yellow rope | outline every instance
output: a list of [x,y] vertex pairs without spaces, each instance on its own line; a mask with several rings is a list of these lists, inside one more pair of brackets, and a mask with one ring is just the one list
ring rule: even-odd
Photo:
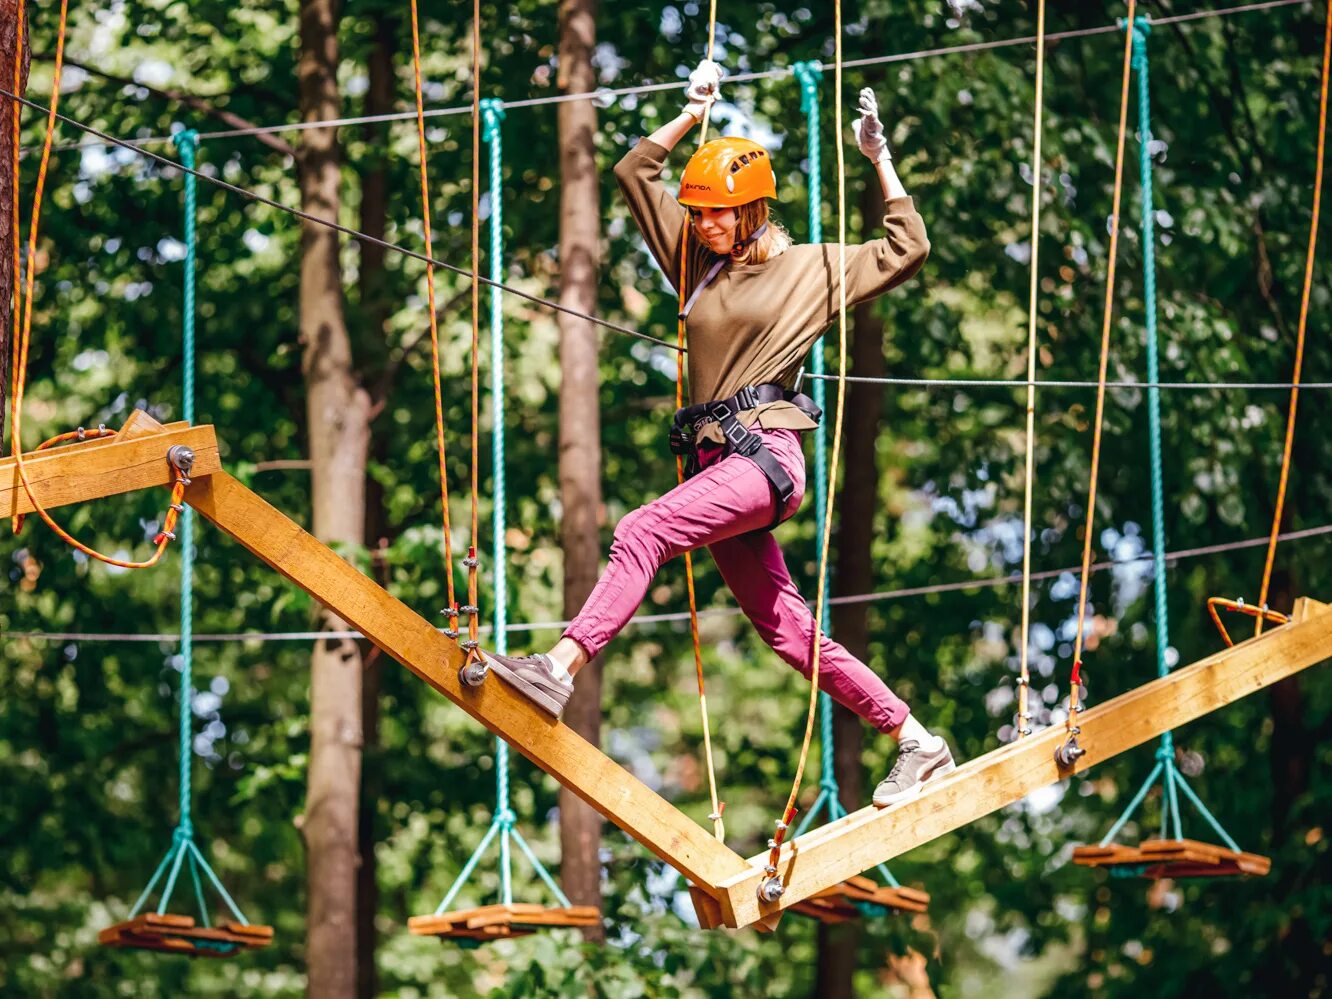
[[841,0],[834,0],[835,48],[834,120],[837,167],[838,269],[838,323],[839,341],[837,393],[830,459],[828,467],[827,514],[823,521],[815,610],[815,627],[812,637],[812,661],[807,715],[795,777],[781,818],[775,824],[775,834],[769,841],[770,853],[766,871],[771,876],[775,876],[781,845],[797,810],[796,804],[807,763],[817,711],[823,622],[824,596],[828,584],[827,571],[832,519],[831,512],[834,508],[844,415],[847,344],[845,151],[844,147],[842,101],[843,75]]
[[[686,551],[684,555],[690,623],[704,745],[704,757],[710,795],[711,811],[709,815],[715,838],[721,843],[725,838],[724,813],[725,805],[719,798],[710,733],[710,720],[707,706],[698,619],[692,552]],[[678,279],[679,299],[677,330],[677,364],[676,409],[683,408],[684,402],[686,328],[685,309],[687,298],[688,247],[691,227],[687,217],[682,231]],[[716,21],[716,0],[710,0],[707,58],[711,61],[714,50]],[[699,140],[700,148],[706,140],[711,106],[710,101],[705,106]],[[676,455],[677,483],[682,485],[685,478],[683,456]]]
[[1017,738],[1030,734],[1029,686],[1029,657],[1032,512],[1034,476],[1036,344],[1040,211],[1041,207],[1043,78],[1045,39],[1045,1],[1039,0],[1037,19],[1036,86],[1035,92],[1031,255],[1027,357],[1026,438],[1023,528],[1024,527],[1020,639],[1020,668],[1018,697]]

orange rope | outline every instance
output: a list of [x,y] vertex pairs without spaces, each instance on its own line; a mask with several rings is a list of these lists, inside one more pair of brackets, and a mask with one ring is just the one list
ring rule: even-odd
[[[154,539],[155,553],[145,561],[127,561],[108,556],[77,540],[55,521],[37,499],[25,466],[22,447],[22,401],[26,388],[26,376],[32,328],[37,248],[42,200],[48,171],[59,100],[67,25],[68,0],[62,0],[59,12],[52,90],[29,227],[26,267],[21,296],[19,286],[18,176],[18,150],[21,140],[18,103],[14,102],[13,128],[15,168],[14,217],[15,288],[12,300],[15,304],[13,358],[13,389],[11,401],[12,445],[15,466],[29,500],[37,514],[58,537],[87,556],[117,567],[133,569],[152,567],[159,562],[174,534],[188,478],[182,470],[176,469],[169,508],[163,518],[163,526]],[[19,93],[25,8],[21,1],[18,8],[18,27],[15,70],[15,93]],[[15,514],[12,523],[16,533],[22,525],[22,517]],[[23,317],[19,321],[20,304]]]
[[1084,535],[1077,622],[1070,687],[1069,709],[1066,728],[1071,736],[1079,708],[1082,656],[1092,553],[1110,339],[1113,312],[1114,294],[1127,120],[1130,93],[1132,46],[1136,0],[1129,0],[1123,62],[1121,98],[1111,218],[1111,227],[1104,301],[1088,500]]
[[[442,513],[443,545],[449,630],[453,638],[458,636],[458,612],[453,575],[452,538],[447,470],[446,466],[447,446],[445,437],[434,265],[427,261],[426,272],[429,324],[432,352],[432,372],[435,412],[435,426]],[[410,1],[419,168],[425,250],[427,257],[433,257],[432,235],[423,100],[417,0]]]
[[1290,619],[1287,615],[1246,603],[1242,600],[1232,600],[1212,596],[1207,603],[1208,610],[1214,624],[1228,647],[1235,645],[1218,614],[1218,608],[1252,616],[1259,620],[1279,624],[1289,623]]
[[[1259,608],[1266,610],[1281,520],[1283,515],[1290,468],[1306,337],[1307,323],[1314,269],[1317,232],[1321,205],[1329,80],[1329,63],[1332,56],[1332,0],[1328,2],[1326,17],[1320,95],[1316,172],[1312,211],[1297,337],[1296,354],[1276,503],[1259,596]],[[1265,618],[1258,616],[1255,623],[1255,635],[1261,634]]]

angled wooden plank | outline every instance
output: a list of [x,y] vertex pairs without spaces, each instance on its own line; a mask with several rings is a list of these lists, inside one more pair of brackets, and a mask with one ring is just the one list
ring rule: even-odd
[[185,500],[202,515],[355,628],[376,645],[475,718],[688,878],[710,888],[745,868],[743,860],[616,763],[560,722],[554,721],[493,676],[479,688],[462,687],[458,675],[464,655],[456,643],[225,472],[195,477]]
[[1278,627],[1085,711],[1080,718],[1080,743],[1087,752],[1073,769],[1061,770],[1054,761],[1054,751],[1066,737],[1062,726],[1052,727],[960,766],[955,772],[929,785],[919,797],[882,810],[868,807],[784,844],[778,870],[786,891],[776,903],[761,903],[757,896],[767,852],[748,860],[746,871],[712,893],[721,904],[725,926],[745,926],[994,811],[1015,802],[1035,790],[1090,767],[1332,656],[1332,612],[1311,600],[1298,606],[1303,620]]
[[[31,453],[24,458],[24,469],[42,506],[49,510],[63,506],[154,487],[171,487],[174,472],[166,459],[167,449],[180,443],[193,448],[196,457],[193,475],[207,475],[222,469],[217,442],[211,425],[156,432],[128,440],[93,441]],[[0,459],[0,518],[33,512],[34,508],[21,481],[15,458]]]

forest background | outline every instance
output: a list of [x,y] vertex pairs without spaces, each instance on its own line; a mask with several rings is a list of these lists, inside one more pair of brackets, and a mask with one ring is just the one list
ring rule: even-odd
[[[698,932],[681,881],[615,828],[589,825],[526,760],[513,763],[514,809],[542,858],[563,868],[572,895],[602,899],[605,937],[584,942],[569,931],[467,950],[408,935],[406,917],[433,909],[491,820],[494,742],[461,712],[361,642],[200,641],[194,657],[196,837],[252,920],[275,926],[275,945],[226,963],[98,949],[96,930],[124,916],[169,842],[175,816],[176,642],[31,637],[34,633],[175,634],[179,583],[174,567],[129,574],[89,562],[35,522],[1,541],[0,991],[12,995],[771,996],[903,995],[924,972],[937,995],[1328,995],[1331,964],[1332,677],[1316,668],[1179,732],[1177,749],[1209,806],[1245,848],[1272,855],[1272,875],[1240,883],[1115,881],[1069,864],[1072,846],[1102,834],[1151,766],[1145,747],[900,857],[893,873],[932,894],[931,914],[829,930],[790,916],[773,935]],[[445,604],[423,266],[200,184],[198,422],[216,424],[227,469],[429,616]],[[1298,3],[1157,27],[1150,39],[1163,380],[1289,381],[1313,191],[1322,10]],[[918,278],[853,316],[853,373],[904,377],[1022,378],[1025,374],[1035,56],[1030,42],[848,69],[843,94],[821,80],[825,231],[834,232],[832,106],[866,85],[877,91],[899,171],[926,220],[934,249]],[[72,6],[62,111],[122,137],[411,110],[409,5],[395,1],[119,0]],[[675,393],[673,352],[504,298],[510,620],[560,621],[624,513],[674,483],[663,430]],[[181,414],[182,174],[62,128],[41,233],[25,447],[73,426],[119,425],[136,405],[167,422]],[[833,592],[842,596],[1008,576],[1022,564],[1023,389],[862,385],[850,393],[843,497],[836,506]],[[481,199],[503,198],[506,281],[658,336],[673,337],[675,304],[615,194],[609,166],[683,100],[673,91],[507,109],[503,187]],[[1040,380],[1095,378],[1106,265],[1123,36],[1112,30],[1050,43],[1046,63],[1037,334]],[[1020,587],[990,585],[838,606],[831,623],[966,760],[1012,737]],[[707,15],[698,3],[483,3],[481,95],[511,101],[683,78],[707,48]],[[705,667],[731,847],[760,849],[794,770],[808,687],[759,643],[705,558],[697,561]],[[203,171],[418,250],[424,246],[413,122],[203,139]],[[1166,535],[1172,551],[1263,536],[1272,518],[1287,394],[1210,389],[1164,393]],[[634,624],[611,647],[577,718],[608,753],[703,823],[709,809],[687,626]],[[1109,392],[1095,550],[1116,566],[1093,576],[1089,696],[1096,704],[1154,675],[1146,398],[1138,389]],[[435,251],[442,260],[470,265],[470,5],[426,2],[421,8],[426,107],[465,109],[427,122]],[[1038,394],[1034,569],[1076,566],[1088,479],[1092,391],[1053,387]],[[847,2],[847,59],[1033,36],[1035,5],[1007,0]],[[300,632],[337,623],[215,530],[197,534],[196,632]],[[832,58],[830,9],[735,1],[719,5],[717,58],[733,76]],[[807,239],[804,115],[793,78],[728,83],[715,124],[772,146],[785,225]],[[1173,561],[1170,572],[1171,662],[1198,660],[1220,644],[1201,608],[1208,594],[1257,597],[1261,547]],[[453,524],[466,525],[470,341],[467,279],[438,275]],[[1077,600],[1077,575],[1063,571],[1034,585],[1031,648],[1039,724],[1061,723]],[[1127,168],[1110,377],[1145,378],[1140,188]],[[1325,527],[1332,466],[1327,392],[1303,395],[1285,527]],[[74,533],[106,550],[142,553],[156,528],[161,497],[141,494],[62,513]],[[1281,547],[1272,605],[1332,594],[1326,534]],[[838,773],[850,808],[888,767],[890,747],[841,717]],[[873,237],[880,212],[869,166],[848,146],[848,221],[853,240]],[[56,5],[31,5],[31,100],[50,98]],[[779,531],[798,583],[812,596],[816,570],[813,504]],[[1330,382],[1326,267],[1313,287],[1305,379]],[[1102,28],[1125,13],[1120,3],[1051,5],[1047,31]],[[682,567],[662,572],[644,612],[685,608]],[[487,548],[494,471],[482,449],[480,545]],[[493,862],[482,866],[463,901],[490,901],[499,885]],[[511,635],[514,647],[540,647],[558,634],[548,626]],[[26,220],[37,160],[26,153],[19,192]],[[1158,18],[1204,8],[1165,0],[1139,6]],[[22,147],[41,143],[42,116],[24,111]],[[1147,835],[1159,810],[1154,796],[1125,836]],[[519,859],[519,895],[545,899]],[[15,0],[3,0],[7,68]],[[312,717],[311,682],[328,692]]]

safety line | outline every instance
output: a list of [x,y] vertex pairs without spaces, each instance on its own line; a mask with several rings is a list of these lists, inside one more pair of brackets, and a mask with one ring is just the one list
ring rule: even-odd
[[[828,602],[833,605],[886,602],[944,593],[1021,584],[1021,573],[1011,573],[1007,575],[832,597]],[[181,636],[170,633],[18,632],[0,632],[0,640],[95,641],[134,643],[175,643]],[[194,633],[194,642],[311,641],[326,639],[360,639],[365,637],[360,631],[349,630],[338,632],[315,631],[210,633]],[[1165,558],[1167,565],[1195,558],[1261,547],[1268,543],[1268,536],[1264,535],[1247,539],[1167,552]],[[626,626],[642,626],[682,623],[690,619],[686,611],[656,614],[635,615]],[[564,629],[571,621],[538,621],[505,624],[506,634]],[[1332,535],[1332,524],[1280,534],[1278,539],[1282,544]],[[1154,556],[1148,551],[1127,560],[1094,562],[1089,568],[1092,573],[1154,560]],[[1074,566],[1033,572],[1030,579],[1040,581],[1079,574],[1080,566]],[[743,613],[738,607],[701,608],[698,617],[734,617]],[[481,633],[490,633],[494,630],[483,624]]]
[[[1291,382],[1174,382],[1106,381],[1104,387],[1116,389],[1215,390],[1288,390],[1298,387],[1305,390],[1332,390],[1332,382],[1297,383]],[[913,388],[1025,388],[1029,382],[1020,379],[879,377],[847,375],[846,380],[852,383],[875,384]],[[1100,381],[1080,380],[1042,380],[1038,383],[1042,389],[1056,388],[1095,389],[1101,386]],[[819,380],[834,380],[836,375],[805,373],[803,378]]]
[[[415,112],[407,111],[221,130],[200,133],[201,141],[296,132],[314,129],[408,121],[415,118]],[[1034,44],[1036,36],[1022,36],[990,41],[959,44],[845,61],[844,68],[859,68]],[[585,100],[608,102],[617,98],[680,89],[681,80],[643,84],[501,102],[503,109],[529,108]],[[1307,4],[1309,0],[1268,0],[1261,2],[1194,12],[1152,19],[1155,25],[1182,23]],[[1046,34],[1047,42],[1076,39],[1112,33],[1120,29],[1115,24]],[[793,75],[794,66],[731,75],[726,78],[733,83],[785,78]],[[472,113],[471,104],[425,110],[426,118],[457,116]],[[158,135],[126,141],[135,146],[170,143],[173,137]],[[102,143],[74,143],[53,147],[54,151],[93,147]]]
[[[470,270],[373,236],[331,220],[315,216],[196,170],[191,170],[174,161],[62,114],[55,113],[54,118],[79,130],[102,138],[108,143],[125,148],[165,166],[188,173],[212,185],[297,218],[320,225],[355,239],[435,266],[470,279]],[[559,303],[480,276],[481,284],[499,288],[506,293],[552,310],[580,318],[611,331],[631,336],[673,350],[678,349],[667,341],[633,329],[577,310]],[[4,88],[0,88],[0,95],[44,114],[51,114],[51,109]]]

